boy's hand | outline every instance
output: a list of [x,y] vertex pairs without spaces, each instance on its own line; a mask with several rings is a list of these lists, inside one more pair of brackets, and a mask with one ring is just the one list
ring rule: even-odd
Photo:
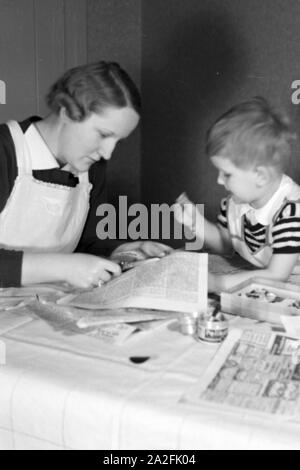
[[[204,217],[199,211],[194,203],[187,197],[186,193],[182,193],[176,200],[175,208],[174,213],[175,219],[181,224],[185,226],[197,237],[201,239],[204,237],[203,230],[203,222]],[[201,227],[199,224],[200,221]]]
[[168,246],[161,243],[150,241],[137,241],[133,242],[125,243],[121,245],[113,251],[110,257],[112,261],[120,262],[119,261],[124,259],[127,261],[139,261],[154,257],[162,257],[172,252],[174,250]]

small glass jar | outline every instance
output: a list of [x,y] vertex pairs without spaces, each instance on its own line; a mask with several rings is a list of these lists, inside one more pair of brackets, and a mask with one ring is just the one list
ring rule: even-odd
[[228,322],[225,317],[221,312],[215,314],[207,313],[199,315],[197,323],[197,327],[196,336],[199,340],[211,343],[218,343],[224,340],[228,333]]
[[180,316],[179,320],[180,332],[185,335],[191,335],[191,336],[195,335],[197,326],[197,321],[199,313],[197,312],[193,312],[189,313],[185,313],[181,315]]

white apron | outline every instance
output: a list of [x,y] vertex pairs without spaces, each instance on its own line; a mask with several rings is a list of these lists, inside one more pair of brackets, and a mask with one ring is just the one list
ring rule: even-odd
[[[269,264],[271,258],[273,254],[272,245],[272,228],[280,212],[287,201],[300,201],[300,188],[292,179],[285,175],[284,175],[278,194],[272,202],[269,213],[269,222],[266,231],[266,243],[253,253],[250,249],[245,241],[244,232],[244,224],[245,204],[236,204],[231,197],[228,202],[227,218],[228,222],[228,228],[235,251],[252,264],[261,268],[266,268]],[[297,263],[294,268],[293,274],[300,274],[300,253]]]
[[89,209],[89,194],[92,187],[88,179],[88,172],[79,174],[79,183],[75,188],[38,181],[33,177],[30,153],[25,137],[17,121],[8,121],[8,126],[15,145],[18,173],[12,191],[4,209],[0,215],[0,248],[23,250],[29,252],[61,252],[70,253],[76,248],[82,233]]

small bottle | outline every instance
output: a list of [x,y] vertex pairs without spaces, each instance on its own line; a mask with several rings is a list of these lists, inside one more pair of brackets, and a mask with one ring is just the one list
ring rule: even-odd
[[228,322],[225,317],[221,312],[214,312],[213,314],[209,313],[201,314],[198,319],[197,324],[197,330],[196,335],[199,340],[211,343],[216,343],[220,342],[224,340],[228,333]]
[[197,321],[199,313],[195,311],[196,312],[186,313],[182,314],[179,319],[179,324],[181,333],[185,335],[190,335],[192,336],[196,334]]

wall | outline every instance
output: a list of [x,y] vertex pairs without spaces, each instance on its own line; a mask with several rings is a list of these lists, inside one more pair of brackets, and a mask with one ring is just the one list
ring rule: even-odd
[[[216,185],[216,174],[204,154],[204,139],[207,128],[221,113],[234,104],[255,95],[263,95],[277,105],[284,106],[291,114],[298,129],[300,124],[299,107],[291,104],[291,82],[300,78],[300,31],[299,26],[300,4],[298,0],[168,0],[144,0],[142,6],[142,93],[143,97],[142,166],[142,197],[145,202],[172,202],[179,193],[185,189],[195,202],[204,202],[207,217],[214,218],[223,190]],[[295,161],[290,171],[300,182],[299,147],[294,147]]]
[[28,116],[35,114],[44,115],[47,111],[44,101],[45,93],[53,81],[68,68],[86,62],[86,0],[0,0],[0,78],[6,85],[6,104],[0,104],[0,122],[12,118],[21,120]]
[[[50,85],[68,68],[87,62],[102,59],[119,61],[140,86],[141,54],[141,23],[140,0],[0,0],[0,123],[12,118],[20,120],[30,115],[35,114],[43,115],[47,113],[44,97]],[[139,130],[125,142],[120,143],[109,166],[108,177],[108,192],[110,200],[115,200],[117,194],[126,194],[131,201],[140,199],[140,137]],[[6,87],[5,105],[3,103],[3,87],[4,83]]]
[[[50,85],[68,68],[90,61],[102,59],[119,61],[140,86],[140,72],[141,66],[140,51],[141,33],[140,0],[56,0],[0,0],[0,123],[12,118],[20,120],[30,115],[36,114],[43,115],[47,113],[44,97]],[[130,200],[138,200],[140,196],[140,149],[139,130],[130,139],[120,144],[109,167],[108,176],[108,198],[114,202],[117,194],[127,194]],[[3,83],[6,84],[6,100],[3,104]]]
[[[119,62],[122,67],[130,74],[140,88],[141,58],[141,0],[88,0],[88,61],[94,61],[100,59]],[[139,201],[140,195],[140,127],[124,142],[119,143],[108,166],[108,199],[112,202],[117,202],[118,195],[127,195],[130,202]]]
[[[157,202],[172,202],[181,191],[186,190],[195,202],[205,202],[207,216],[213,218],[224,190],[216,186],[216,174],[204,154],[204,138],[206,130],[216,117],[230,106],[253,95],[262,94],[274,102],[289,109],[297,127],[300,126],[300,106],[291,105],[291,82],[300,78],[300,31],[298,25],[300,10],[300,0],[185,0],[0,0],[0,79],[7,83],[6,105],[0,104],[0,121],[13,117],[20,119],[31,113],[45,113],[43,98],[50,83],[65,69],[76,64],[100,59],[115,60],[121,63],[142,89],[143,107],[142,125],[129,139],[119,145],[109,166],[108,183],[110,200],[116,200],[117,194],[127,194],[130,201]],[[300,174],[298,162],[299,146],[295,146],[294,152],[295,160],[289,172],[300,181]]]

